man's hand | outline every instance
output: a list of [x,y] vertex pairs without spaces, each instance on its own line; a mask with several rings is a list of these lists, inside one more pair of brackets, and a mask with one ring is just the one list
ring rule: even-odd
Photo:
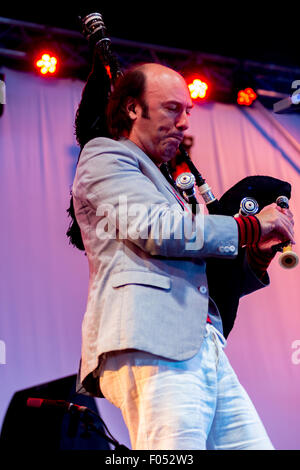
[[261,236],[258,245],[259,250],[271,253],[273,246],[283,242],[290,242],[291,244],[295,244],[294,237],[294,232],[293,228],[294,224],[292,212],[288,209],[283,209],[275,204],[271,204],[263,208],[256,216],[260,223],[261,229]]

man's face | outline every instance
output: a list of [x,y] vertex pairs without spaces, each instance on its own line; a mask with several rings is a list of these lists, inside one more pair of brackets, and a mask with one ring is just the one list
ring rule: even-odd
[[169,161],[175,156],[179,146],[183,139],[184,131],[188,129],[188,117],[192,107],[192,103],[187,86],[183,78],[174,71],[158,65],[154,63],[151,69],[146,72],[146,87],[144,100],[148,108],[148,116],[145,118],[145,111],[140,104],[135,104],[129,114],[133,121],[133,125],[129,137],[137,145],[157,164]]

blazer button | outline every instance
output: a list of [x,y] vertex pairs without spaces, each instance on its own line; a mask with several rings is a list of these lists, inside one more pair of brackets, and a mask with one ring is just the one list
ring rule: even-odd
[[198,288],[201,294],[205,294],[207,293],[207,289],[205,285],[202,285]]

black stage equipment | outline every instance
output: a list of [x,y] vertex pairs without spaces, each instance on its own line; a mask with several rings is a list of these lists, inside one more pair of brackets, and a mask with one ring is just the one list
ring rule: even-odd
[[[100,423],[100,416],[94,398],[76,393],[75,389],[76,383],[76,375],[72,375],[16,392],[13,396],[8,407],[3,424],[0,437],[0,445],[2,449],[51,450],[110,450],[108,442],[111,439],[99,436],[100,429],[104,435],[104,426]],[[40,398],[47,400],[53,400],[71,402],[74,409],[68,413],[64,407],[53,407],[41,406],[37,407],[27,406],[27,402],[29,398],[35,399]],[[97,423],[98,433],[86,427],[79,416],[80,407],[86,407],[99,417],[95,419]]]

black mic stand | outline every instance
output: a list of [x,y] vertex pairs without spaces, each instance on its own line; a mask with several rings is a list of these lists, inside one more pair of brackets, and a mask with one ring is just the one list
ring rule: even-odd
[[[80,423],[85,427],[81,437],[89,437],[91,431],[93,431],[114,446],[114,450],[121,452],[130,451],[130,449],[124,445],[119,443],[111,434],[103,420],[96,413],[91,410],[87,408],[83,411],[72,405],[69,410],[70,415],[70,422],[68,431],[68,435],[72,438],[75,434]],[[102,431],[95,421],[93,417],[97,417],[99,424],[105,428],[107,434]]]

